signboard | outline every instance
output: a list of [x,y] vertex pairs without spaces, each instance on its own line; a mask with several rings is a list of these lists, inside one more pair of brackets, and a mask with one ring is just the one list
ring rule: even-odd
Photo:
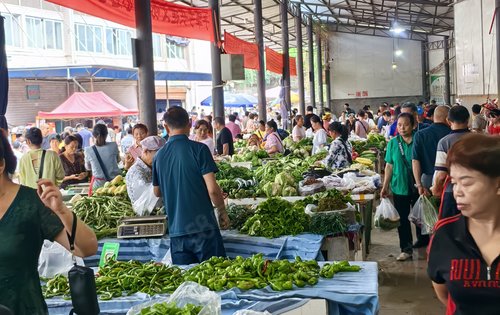
[[40,86],[38,85],[27,85],[26,88],[26,95],[28,100],[36,100],[40,99]]

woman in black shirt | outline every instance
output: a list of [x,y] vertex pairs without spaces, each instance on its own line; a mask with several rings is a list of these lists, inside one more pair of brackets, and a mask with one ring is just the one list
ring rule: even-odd
[[500,138],[478,134],[471,134],[462,137],[451,149],[447,158],[451,181],[454,185],[453,191],[460,214],[439,221],[435,227],[435,233],[429,246],[428,272],[439,300],[447,306],[447,314],[459,315],[470,314],[492,315],[500,314]]

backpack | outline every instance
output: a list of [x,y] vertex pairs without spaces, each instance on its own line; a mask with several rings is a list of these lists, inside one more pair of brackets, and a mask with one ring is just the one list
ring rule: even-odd
[[282,140],[283,140],[289,136],[290,135],[289,132],[283,129],[277,129],[277,132],[281,139]]

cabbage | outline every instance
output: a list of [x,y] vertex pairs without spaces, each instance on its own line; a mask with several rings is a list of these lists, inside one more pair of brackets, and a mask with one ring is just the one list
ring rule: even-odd
[[285,187],[282,192],[282,196],[296,196],[298,195],[297,191],[294,187],[288,186],[289,187]]
[[282,190],[282,186],[280,184],[276,183],[272,183],[272,195],[269,197],[275,197],[280,196],[280,194]]
[[287,186],[293,186],[295,185],[295,181],[293,176],[288,173],[284,172],[283,172],[281,173],[280,173],[276,176],[275,181],[277,183],[284,187]]

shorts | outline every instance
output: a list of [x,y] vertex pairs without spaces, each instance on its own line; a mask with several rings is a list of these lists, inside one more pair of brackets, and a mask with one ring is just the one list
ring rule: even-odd
[[216,229],[207,231],[175,237],[171,237],[170,246],[173,265],[187,265],[196,263],[200,263],[214,256],[221,257],[225,257],[226,254],[220,231],[221,230]]

